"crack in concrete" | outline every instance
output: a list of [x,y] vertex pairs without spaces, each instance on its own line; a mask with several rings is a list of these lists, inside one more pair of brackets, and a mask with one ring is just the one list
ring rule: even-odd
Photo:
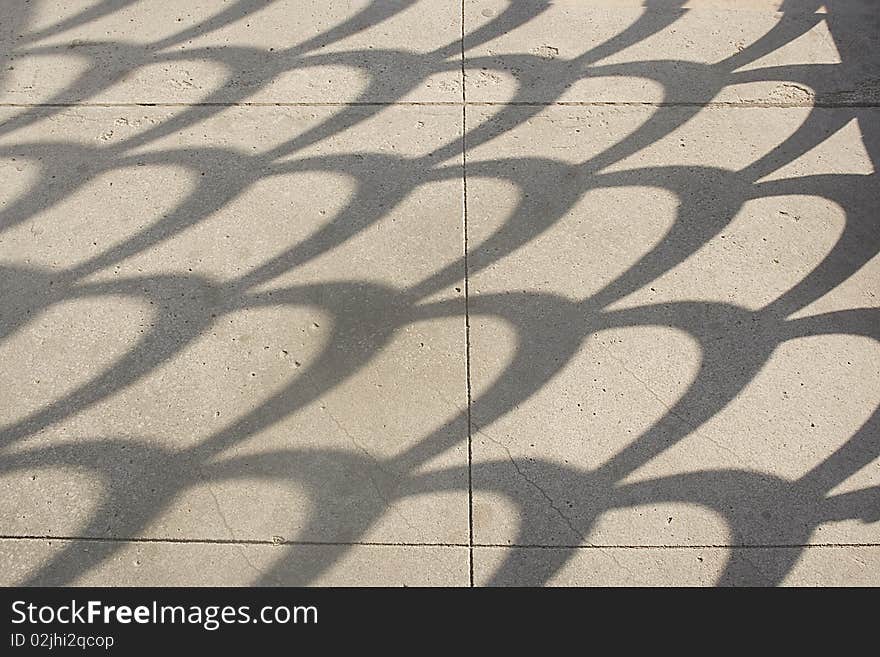
[[582,539],[582,534],[576,528],[572,519],[568,517],[556,503],[554,499],[534,480],[527,475],[519,466],[509,450],[504,444],[488,435],[486,432],[474,424],[475,431],[499,447],[507,454],[508,458],[516,471],[521,477],[535,488],[547,502],[550,507],[560,518],[565,523],[572,535],[579,539]]
[[[476,432],[491,441],[505,451],[511,463],[517,472],[529,483],[541,493],[549,505],[566,524],[573,536],[580,540],[583,538],[583,533],[577,530],[572,520],[556,504],[550,495],[534,480],[528,477],[518,465],[512,456],[508,448],[500,442],[489,435],[485,431],[474,425]],[[602,546],[587,541],[586,545],[597,550],[606,555],[622,570],[632,577],[632,571],[615,556],[613,552]]]
[[[384,466],[384,462],[374,456],[343,426],[325,404],[324,409],[332,421],[357,449],[361,452],[383,472],[390,477],[395,478],[396,474],[387,470]],[[421,530],[417,527],[401,512],[385,494],[371,472],[367,469],[366,473],[378,497],[384,502],[386,511],[390,511],[399,517],[404,523],[408,527],[415,532],[419,537],[423,536]]]
[[[581,540],[584,534],[576,529],[573,521],[556,504],[552,497],[534,480],[528,477],[525,473],[518,465],[512,456],[508,448],[500,442],[490,436],[484,431],[474,425],[477,433],[483,436],[504,450],[515,470],[529,483],[538,490],[558,516],[564,521],[572,535]],[[628,575],[632,576],[633,574],[612,552],[601,546],[591,543],[587,540],[587,545],[598,550],[609,557],[621,570],[625,571]]]
[[592,544],[589,544],[593,547],[597,549],[602,553],[610,557],[618,567],[625,572],[631,577],[633,576],[633,572],[615,556],[614,552]]
[[[220,504],[217,496],[212,486],[208,485],[208,489],[209,493],[214,503],[217,513],[221,520],[232,541],[237,541],[233,530],[229,524]],[[246,546],[240,544],[236,544],[237,550],[246,564],[258,575],[262,576],[262,571],[256,565],[252,563],[246,552]]]
[[208,488],[209,493],[214,503],[217,513],[221,520],[230,537],[233,541],[237,540],[234,533],[223,512],[213,487],[209,485]]
[[737,460],[748,463],[749,459],[746,458],[710,437],[699,431],[699,427],[688,419],[675,411],[672,406],[665,401],[659,394],[652,389],[650,385],[634,372],[628,368],[625,362],[607,349],[603,347],[603,352],[614,361],[643,387],[657,402],[661,404],[668,414],[677,419],[684,425],[690,429],[690,433],[701,439],[706,440],[722,450],[735,457]]

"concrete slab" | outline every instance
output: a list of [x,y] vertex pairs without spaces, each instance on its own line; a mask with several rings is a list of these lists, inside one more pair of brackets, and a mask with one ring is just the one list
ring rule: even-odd
[[465,0],[466,22],[470,36],[466,41],[466,89],[469,102],[550,102],[702,104],[707,102],[745,104],[876,103],[880,97],[880,63],[874,55],[880,46],[880,19],[873,4],[861,1],[833,3],[830,13],[819,0],[723,2],[608,0],[586,3],[579,0],[510,3],[503,0]]
[[[14,186],[3,207],[7,227],[0,248],[4,269],[3,358],[9,371],[1,403],[4,444],[0,533],[7,535],[345,541],[460,543],[468,537],[466,389],[460,182],[460,162],[445,163],[437,147],[458,137],[460,109],[387,107],[345,109],[359,127],[298,150],[289,145],[337,119],[338,108],[230,108],[194,126],[138,146],[144,134],[175,120],[175,110],[70,107],[0,141],[7,172],[41,184]],[[417,479],[435,470],[447,471],[451,490],[425,494]]]
[[780,583],[784,586],[834,586],[844,584],[852,586],[877,586],[880,581],[880,546],[864,546],[843,548],[812,546],[806,549],[792,548],[714,548],[656,549],[596,548],[567,551],[549,548],[530,549],[512,548],[478,548],[475,553],[476,580],[481,585],[526,586],[546,583],[552,586],[707,586],[719,584],[730,586],[763,585],[782,569],[784,576]]
[[460,101],[460,58],[461,6],[459,0],[432,0],[429,12],[422,3],[367,0],[331,4],[322,0],[289,0],[247,3],[212,0],[191,4],[135,2],[119,3],[71,3],[55,0],[37,3],[5,3],[0,9],[1,41],[10,53],[0,81],[0,101],[7,103],[155,103]]
[[183,8],[167,3],[46,0],[0,7],[0,465],[0,553],[8,584],[876,584],[880,522],[878,255],[880,23],[873,0],[599,0],[595,2],[514,0],[202,2]]
[[[877,542],[880,533],[873,492],[880,483],[880,463],[873,434],[880,360],[871,308],[876,305],[880,266],[873,237],[878,181],[857,127],[877,120],[877,110],[860,110],[850,119],[839,110],[703,108],[696,117],[686,108],[505,108],[468,108],[468,125],[487,139],[468,148],[468,179],[474,502],[474,531],[477,544],[572,545],[798,545],[806,543]],[[797,145],[804,125],[828,139],[808,150]],[[773,151],[786,138],[792,147]]]
[[[85,586],[116,586],[122,581],[131,586],[246,586],[250,585],[295,586],[307,584],[322,586],[466,586],[468,581],[468,548],[423,546],[414,547],[357,545],[351,546],[226,545],[166,543],[117,543],[52,540],[29,541],[16,540],[0,542],[0,558],[6,566],[3,570],[2,586],[26,584]],[[63,554],[64,561],[81,566],[62,572],[47,572],[40,567],[53,559],[61,560]],[[97,566],[92,555],[97,553],[104,555]]]

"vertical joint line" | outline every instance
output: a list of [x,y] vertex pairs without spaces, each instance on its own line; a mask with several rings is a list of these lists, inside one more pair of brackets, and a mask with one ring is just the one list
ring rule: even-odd
[[461,158],[462,173],[464,273],[465,335],[465,362],[467,405],[467,447],[468,469],[468,562],[469,586],[474,587],[474,528],[473,523],[472,422],[471,354],[469,305],[468,218],[467,154],[467,118],[465,50],[465,0],[461,1],[461,25],[460,44],[462,119],[462,154]]

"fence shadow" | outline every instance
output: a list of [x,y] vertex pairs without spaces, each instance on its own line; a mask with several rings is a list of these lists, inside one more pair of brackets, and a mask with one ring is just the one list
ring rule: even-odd
[[[732,550],[718,584],[779,584],[821,523],[849,519],[880,521],[880,485],[842,494],[831,491],[880,456],[880,416],[876,411],[846,442],[794,482],[743,469],[703,470],[625,484],[626,478],[713,419],[751,383],[781,344],[807,336],[842,335],[880,339],[880,309],[859,307],[803,317],[797,313],[841,284],[876,256],[880,243],[876,206],[880,190],[876,174],[773,175],[850,123],[856,121],[875,169],[880,153],[876,111],[846,93],[819,94],[802,124],[767,153],[739,170],[675,164],[626,169],[614,166],[689,122],[730,85],[779,80],[813,89],[859,68],[862,57],[838,8],[850,3],[786,0],[774,28],[733,55],[712,65],[673,59],[611,63],[602,62],[675,25],[685,13],[683,0],[647,1],[641,15],[622,32],[572,58],[547,58],[527,53],[467,57],[466,70],[521,71],[515,96],[486,119],[420,157],[371,152],[323,153],[312,148],[360,127],[388,108],[375,100],[399,101],[432,75],[461,72],[461,55],[537,18],[550,3],[516,0],[484,24],[429,53],[377,48],[331,52],[326,47],[378,27],[403,11],[429,10],[424,2],[375,0],[346,20],[286,49],[181,47],[189,41],[256,14],[272,0],[240,0],[202,23],[147,45],[118,41],[89,42],[76,47],[76,56],[87,63],[65,87],[39,106],[11,108],[0,125],[0,157],[30,163],[40,176],[0,209],[0,236],[57,206],[106,173],[142,166],[170,167],[186,172],[193,185],[162,217],[114,244],[61,270],[6,262],[0,276],[0,341],[18,334],[49,309],[76,300],[125,298],[163,309],[128,351],[81,385],[0,428],[0,473],[59,467],[84,472],[101,484],[102,500],[80,532],[87,537],[137,537],[191,487],[241,480],[290,483],[306,491],[311,515],[294,541],[335,539],[319,559],[290,547],[254,584],[309,584],[329,569],[401,499],[467,490],[504,496],[520,515],[515,545],[557,544],[526,570],[511,553],[492,575],[490,584],[544,584],[565,564],[607,511],[650,504],[685,503],[706,507],[725,519],[733,545],[791,545],[759,573],[741,552]],[[356,279],[292,284],[301,269],[375,226],[422,187],[462,179],[461,154],[517,130],[545,108],[532,102],[537,94],[553,103],[575,83],[588,77],[648,79],[663,89],[663,98],[642,124],[599,153],[576,163],[536,156],[468,161],[467,179],[503,182],[517,189],[519,202],[498,228],[457,259],[406,288]],[[630,327],[667,327],[685,333],[699,346],[701,363],[689,388],[652,426],[591,472],[543,459],[529,460],[527,481],[510,475],[515,459],[475,461],[472,468],[424,469],[427,463],[461,446],[538,393],[574,359],[595,332]],[[512,328],[516,346],[501,373],[462,410],[395,456],[384,458],[338,449],[277,449],[243,457],[233,448],[321,399],[369,365],[395,337],[416,323],[465,318],[500,322]],[[333,331],[318,357],[258,405],[194,445],[172,449],[149,435],[86,436],[47,446],[31,440],[43,430],[107,401],[168,363],[234,313],[279,307],[314,308],[332,320]],[[747,202],[786,194],[824,198],[844,209],[846,226],[822,262],[762,309],[693,300],[616,309],[617,302],[670,271],[724,231]],[[641,188],[665,189],[679,200],[675,222],[659,242],[601,289],[580,300],[532,290],[470,294],[467,300],[438,298],[439,293],[490,267],[553,228],[590,190]],[[136,276],[96,277],[200,224],[264,180],[303,173],[338,175],[354,182],[354,193],[331,220],[263,262],[223,281],[181,271]],[[252,98],[283,74],[327,65],[356,70],[369,81],[357,99],[268,150],[248,152],[214,143],[168,149],[158,143]],[[18,134],[65,111],[70,103],[91,101],[134,70],[181,61],[203,61],[224,71],[223,80],[198,101],[127,137],[97,147],[62,139],[25,142]],[[3,63],[27,57],[68,55],[45,41],[126,9],[135,0],[102,0],[49,26],[31,30],[33,3],[14,3],[4,11]],[[114,555],[121,542],[71,542],[29,575],[25,585],[68,584]],[[842,62],[761,67],[759,60],[793,42],[821,22],[826,23]],[[562,510],[552,500],[563,492],[573,507]]]

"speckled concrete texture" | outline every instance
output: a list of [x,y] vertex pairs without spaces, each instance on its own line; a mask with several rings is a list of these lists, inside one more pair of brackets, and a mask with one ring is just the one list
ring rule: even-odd
[[595,585],[877,585],[880,568],[880,235],[877,208],[880,191],[880,16],[871,0],[554,0],[426,0],[129,2],[34,0],[0,6],[0,560],[4,585]]

